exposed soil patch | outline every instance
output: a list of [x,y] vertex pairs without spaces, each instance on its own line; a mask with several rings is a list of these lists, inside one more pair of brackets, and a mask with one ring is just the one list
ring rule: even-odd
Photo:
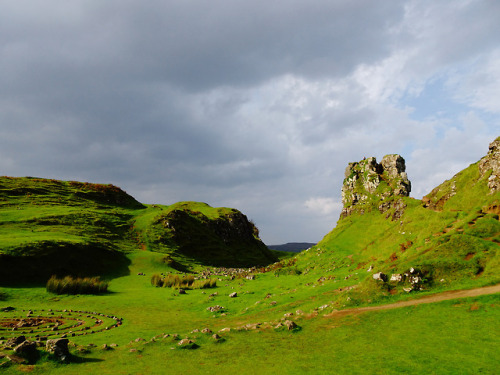
[[475,254],[476,253],[469,252],[471,253],[466,254],[465,259],[465,260],[469,260],[473,258]]
[[439,302],[452,299],[474,297],[482,295],[498,293],[500,292],[500,284],[497,285],[473,289],[451,291],[440,293],[430,296],[428,296],[417,299],[406,301],[401,301],[394,303],[385,305],[354,308],[336,311],[326,315],[327,318],[334,317],[340,317],[352,314],[358,314],[370,311],[375,311],[393,309],[422,304]]

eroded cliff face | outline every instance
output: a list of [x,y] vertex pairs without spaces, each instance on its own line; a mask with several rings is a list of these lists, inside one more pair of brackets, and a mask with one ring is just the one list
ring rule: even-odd
[[483,177],[492,171],[488,178],[488,186],[490,190],[491,194],[500,191],[500,137],[499,137],[489,145],[489,150],[487,155],[481,159],[478,165],[481,176]]
[[394,154],[384,156],[379,164],[374,156],[358,162],[349,163],[345,171],[345,177],[342,189],[342,195],[343,209],[341,214],[341,218],[347,217],[355,212],[362,213],[368,210],[375,208],[381,212],[385,212],[392,208],[397,208],[393,214],[393,219],[400,217],[406,206],[402,200],[396,198],[409,196],[411,189],[411,184],[405,171],[406,170],[405,161],[400,155]]
[[205,265],[231,267],[250,267],[260,265],[267,265],[278,260],[275,256],[258,237],[258,229],[246,216],[236,209],[224,209],[224,212],[220,212],[206,204],[205,210],[210,212],[205,214],[201,212],[184,207],[172,210],[162,214],[156,218],[151,231],[150,244],[159,252],[171,252],[192,258]]

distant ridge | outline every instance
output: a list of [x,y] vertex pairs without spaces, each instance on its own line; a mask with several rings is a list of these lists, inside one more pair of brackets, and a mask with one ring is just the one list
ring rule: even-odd
[[293,243],[289,243],[278,245],[268,245],[268,248],[272,250],[284,251],[289,252],[297,252],[297,253],[307,249],[315,245],[315,243],[301,242],[291,242]]

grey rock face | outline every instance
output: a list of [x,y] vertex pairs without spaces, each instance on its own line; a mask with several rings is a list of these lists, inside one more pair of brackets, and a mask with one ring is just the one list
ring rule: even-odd
[[341,218],[348,216],[354,212],[364,213],[365,209],[369,209],[374,206],[378,208],[382,213],[392,208],[392,203],[386,199],[390,197],[398,197],[409,196],[411,189],[411,184],[407,176],[406,171],[405,161],[399,154],[385,155],[379,165],[373,156],[358,162],[350,163],[345,171],[345,177],[342,189],[342,200],[344,207],[341,214]]
[[500,137],[499,137],[489,145],[489,151],[487,155],[483,158],[481,160],[478,165],[482,177],[488,173],[492,172],[491,173],[488,179],[488,186],[492,194],[496,192],[500,191]]

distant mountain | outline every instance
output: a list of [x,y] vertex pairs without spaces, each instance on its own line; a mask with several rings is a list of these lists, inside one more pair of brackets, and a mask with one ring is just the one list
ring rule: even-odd
[[291,242],[293,243],[289,243],[278,245],[268,245],[268,248],[272,250],[284,251],[289,252],[300,252],[309,248],[315,245],[315,243],[301,242]]

